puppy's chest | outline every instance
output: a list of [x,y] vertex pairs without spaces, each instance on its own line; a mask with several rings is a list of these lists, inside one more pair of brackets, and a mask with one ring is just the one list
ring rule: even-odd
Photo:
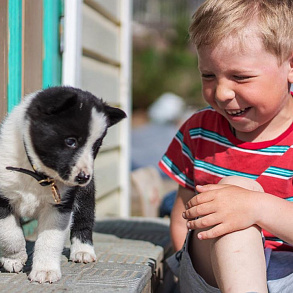
[[33,218],[38,216],[42,209],[49,205],[53,205],[54,203],[50,186],[42,187],[43,186],[38,186],[26,188],[22,187],[24,188],[17,189],[13,192],[11,194],[10,198],[10,202],[13,207],[14,212],[21,217],[31,217]]

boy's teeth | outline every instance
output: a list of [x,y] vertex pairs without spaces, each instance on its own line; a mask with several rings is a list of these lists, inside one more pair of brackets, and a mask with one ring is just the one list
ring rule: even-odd
[[226,112],[230,115],[234,115],[239,114],[245,111],[245,107],[244,109],[234,110],[229,110],[231,111],[227,110]]

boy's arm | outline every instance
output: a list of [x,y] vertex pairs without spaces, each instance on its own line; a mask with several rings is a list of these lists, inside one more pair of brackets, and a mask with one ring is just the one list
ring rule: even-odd
[[171,217],[170,229],[171,233],[171,237],[174,250],[177,251],[181,249],[184,243],[186,236],[188,230],[186,224],[187,220],[183,219],[182,214],[185,210],[185,206],[188,201],[194,196],[195,192],[181,186],[179,186],[177,193],[176,199],[172,210]]
[[261,199],[260,201],[259,210],[260,211],[257,222],[256,224],[283,240],[292,245],[293,245],[293,235],[292,231],[293,221],[293,203],[270,194],[265,193],[259,195]]

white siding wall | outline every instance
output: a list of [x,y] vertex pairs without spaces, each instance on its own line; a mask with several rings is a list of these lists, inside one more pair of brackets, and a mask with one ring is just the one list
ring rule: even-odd
[[[128,118],[109,129],[95,164],[96,192],[96,217],[115,216],[126,216],[130,215],[129,184],[129,145],[131,97],[130,71],[131,65],[131,33],[130,28],[131,0],[65,0],[65,35],[63,71],[63,77],[64,84],[73,84],[91,92],[113,106],[123,109],[127,113]],[[66,36],[74,34],[74,40],[66,40]],[[77,19],[74,25],[73,20],[74,13]],[[70,19],[66,19],[66,15],[71,15]],[[74,47],[69,49],[67,44]],[[71,9],[71,13],[66,12]],[[70,49],[71,53],[66,51]]]

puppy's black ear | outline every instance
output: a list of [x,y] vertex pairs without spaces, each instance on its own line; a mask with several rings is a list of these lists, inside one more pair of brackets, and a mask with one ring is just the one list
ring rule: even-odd
[[123,119],[127,117],[126,113],[122,110],[118,108],[111,107],[107,105],[105,105],[105,112],[108,119],[108,127],[110,127],[115,124],[122,120]]
[[59,94],[54,96],[48,97],[46,103],[42,103],[38,108],[41,112],[48,115],[57,114],[62,112],[72,107],[76,104],[78,98],[76,93],[70,92],[60,92]]
[[[32,102],[31,108],[31,114],[38,114],[52,115],[57,114],[66,110],[74,106],[77,102],[78,96],[74,89],[63,87],[52,87],[54,88],[49,88],[38,93]],[[37,112],[33,113],[32,112]]]

